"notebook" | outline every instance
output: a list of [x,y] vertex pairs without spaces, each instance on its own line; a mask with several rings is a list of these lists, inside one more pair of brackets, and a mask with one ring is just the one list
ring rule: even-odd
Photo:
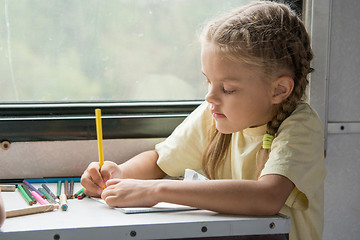
[[[176,204],[163,202],[160,202],[152,207],[135,207],[117,208],[113,208],[127,214],[140,213],[162,212],[183,211],[200,210],[197,208],[191,207],[183,205]],[[195,171],[191,169],[185,169],[184,180],[185,181],[199,181],[208,180],[206,177]],[[90,197],[93,199],[104,204],[106,204],[106,203],[103,199]]]
[[[191,207],[183,205],[168,203],[164,202],[160,202],[152,207],[133,207],[117,208],[113,208],[126,214],[143,213],[162,212],[184,211],[198,210],[200,209],[192,207]],[[92,199],[101,203],[106,204],[106,203],[103,199],[91,197],[91,199]]]

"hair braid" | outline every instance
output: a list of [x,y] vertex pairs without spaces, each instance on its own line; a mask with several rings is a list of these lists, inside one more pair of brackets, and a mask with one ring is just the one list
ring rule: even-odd
[[287,59],[288,65],[291,65],[294,73],[294,89],[289,97],[277,107],[277,111],[275,116],[268,124],[268,133],[275,136],[280,125],[295,109],[298,103],[302,100],[305,95],[306,88],[309,82],[307,78],[308,74],[314,70],[310,66],[313,55],[310,45],[310,40],[308,35],[302,22],[298,20],[297,16],[292,12],[285,8],[285,11],[289,12],[288,17],[282,21],[284,25],[288,22],[288,29],[290,29],[290,33],[285,36],[281,36],[284,34],[279,34],[277,38],[284,37],[287,39],[287,45],[283,52],[283,59]]

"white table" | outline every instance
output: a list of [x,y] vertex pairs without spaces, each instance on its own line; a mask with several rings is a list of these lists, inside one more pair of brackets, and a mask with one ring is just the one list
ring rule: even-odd
[[[30,215],[6,219],[0,233],[0,240],[32,239],[41,240],[58,239],[62,240],[71,239],[144,239],[225,239],[288,239],[288,234],[290,230],[290,218],[280,215],[269,217],[255,217],[219,214],[214,212],[202,210],[179,212],[146,213],[136,214],[125,214],[115,209],[110,208],[106,205],[89,198],[81,199],[68,199],[68,211],[58,210],[51,212]],[[6,210],[20,208],[28,206],[18,191],[14,192],[2,192]],[[56,184],[47,184],[52,190],[56,195]],[[75,186],[75,192],[81,187],[78,182]],[[38,187],[42,184],[32,184]]]

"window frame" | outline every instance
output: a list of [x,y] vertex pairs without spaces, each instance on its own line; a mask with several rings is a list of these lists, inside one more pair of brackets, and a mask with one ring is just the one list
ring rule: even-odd
[[95,114],[95,109],[99,107],[102,111],[103,139],[131,138],[161,138],[169,136],[174,129],[198,106],[204,101],[195,99],[194,101],[149,102],[90,102],[68,103],[64,102],[60,103],[9,103],[0,105],[0,141],[18,142],[35,141],[83,140],[87,140],[96,139]]

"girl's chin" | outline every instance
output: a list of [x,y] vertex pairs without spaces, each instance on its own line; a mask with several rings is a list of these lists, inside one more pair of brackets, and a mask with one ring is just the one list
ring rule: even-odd
[[236,131],[232,131],[229,129],[216,125],[217,130],[221,133],[224,134],[231,134],[235,132]]
[[223,123],[225,122],[215,121],[216,125],[216,129],[221,133],[226,134],[230,134],[238,132],[242,130],[244,130],[240,127],[242,126],[236,126],[238,127],[234,126],[232,127],[225,124]]

